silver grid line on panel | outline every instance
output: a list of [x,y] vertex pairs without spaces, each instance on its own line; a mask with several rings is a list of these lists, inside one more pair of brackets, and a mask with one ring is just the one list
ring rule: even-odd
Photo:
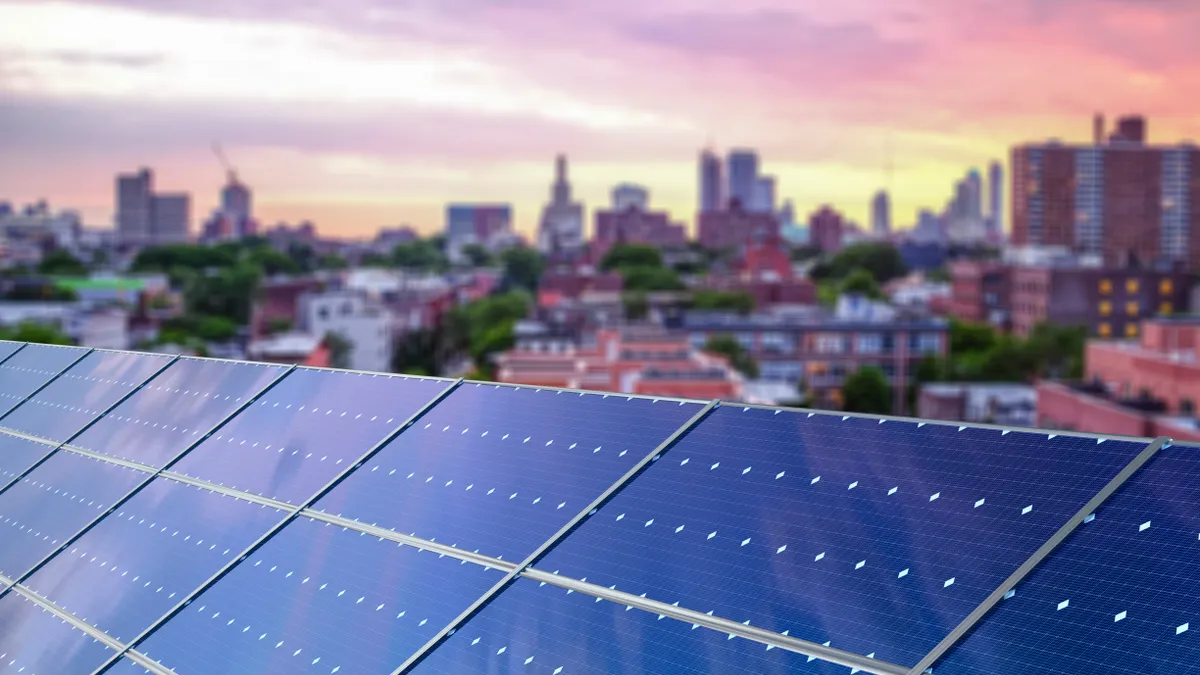
[[144,387],[178,360],[177,355],[145,378],[133,388],[90,420],[60,443],[15,431],[1,426],[0,431],[31,441],[48,444],[52,447],[50,451],[6,484],[0,487],[0,494],[22,480],[57,452],[61,448],[80,436],[88,430],[101,419],[105,417]]
[[56,373],[41,385],[36,388],[19,402],[0,415],[0,421],[1,421],[23,404],[28,401],[58,379],[63,374],[76,365],[90,354],[94,352],[94,349],[85,349],[81,355],[65,367]]
[[997,604],[1029,574],[1035,569],[1074,531],[1124,484],[1170,441],[1165,437],[1158,437],[1151,442],[1136,456],[1073,516],[1065,523],[1047,540],[1015,571],[912,668],[908,671],[906,675],[920,675],[930,669],[944,655]]
[[499,581],[446,626],[394,671],[392,675],[402,675],[414,667],[463,624],[507,587],[513,581],[588,517],[593,514],[625,485],[638,475],[719,405],[718,401],[712,401],[685,422],[569,521],[536,549],[512,571]]
[[[133,639],[127,646],[127,650],[137,647],[159,628],[190,604],[194,599],[214,585],[234,568],[260,548],[354,471],[385,447],[458,388],[464,381],[460,378],[442,390],[404,421],[387,434],[358,458],[300,504],[291,507],[279,522],[274,525],[197,587],[187,594],[173,607]],[[121,651],[99,666],[92,675],[100,675],[116,664],[125,652]],[[288,372],[295,370],[295,365]]]
[[[156,477],[221,428],[242,411],[286,377],[294,368],[294,366],[284,370],[281,374],[269,382],[260,390],[248,398],[215,424],[199,438],[191,443],[165,463],[163,467],[156,469],[106,509],[70,536],[64,539],[62,543],[17,578],[16,583],[24,582],[45,565],[59,553],[67,548],[152,482]],[[173,359],[172,364],[179,362]],[[164,372],[165,368],[157,372]]]

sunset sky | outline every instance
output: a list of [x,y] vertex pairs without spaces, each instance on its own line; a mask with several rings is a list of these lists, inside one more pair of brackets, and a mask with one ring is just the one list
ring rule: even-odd
[[521,229],[531,231],[549,191],[555,152],[568,153],[577,193],[590,207],[603,206],[613,183],[632,180],[649,186],[654,204],[690,221],[696,208],[697,152],[706,145],[754,147],[802,214],[827,201],[863,222],[871,192],[885,185],[888,148],[896,223],[911,223],[916,208],[942,205],[955,178],[1027,139],[1088,139],[1092,113],[1145,112],[1152,141],[1200,138],[1200,4],[1191,0],[108,0],[61,2],[0,0],[0,198],[23,203],[43,196],[59,207],[79,207],[90,226],[112,223],[114,173],[144,165],[155,168],[160,189],[192,191],[196,222],[213,209],[224,175],[210,148],[218,140],[255,193],[257,213],[264,222],[310,218],[327,234],[358,235],[405,222],[427,232],[441,227],[446,201],[510,201]]

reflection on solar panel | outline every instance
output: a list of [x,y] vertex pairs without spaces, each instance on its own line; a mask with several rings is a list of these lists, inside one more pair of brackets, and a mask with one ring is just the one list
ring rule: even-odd
[[0,342],[0,675],[290,673],[440,674],[482,672],[564,675],[620,672],[941,674],[1188,673],[1200,659],[1200,558],[1200,455],[1195,447],[1152,441],[709,403]]

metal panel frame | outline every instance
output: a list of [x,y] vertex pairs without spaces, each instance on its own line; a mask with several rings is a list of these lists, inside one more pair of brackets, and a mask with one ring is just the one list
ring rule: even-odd
[[[294,366],[286,369],[257,392],[238,405],[200,437],[186,447],[153,473],[148,475],[101,513],[60,544],[53,550],[15,580],[18,584],[28,579],[62,551],[66,549],[148,485],[163,472],[256,401],[293,371]],[[171,361],[172,365],[178,361]]]
[[1075,514],[1065,523],[1015,571],[912,668],[908,671],[907,675],[919,675],[929,669],[956,644],[1019,583],[1036,568],[1076,529],[1138,471],[1158,453],[1170,440],[1165,437],[1158,437],[1152,441]]
[[[61,376],[72,368],[89,355],[95,351],[94,349],[81,349],[82,354],[64,368],[57,372],[41,385],[36,388],[19,402],[11,407],[2,414],[0,414],[0,422],[18,408],[42,391]],[[11,354],[9,358],[16,355],[18,352],[23,351],[24,347]],[[41,346],[49,346],[47,345],[38,345]]]
[[[214,585],[240,563],[245,560],[293,521],[304,511],[338,485],[351,473],[356,470],[395,439],[406,429],[414,424],[425,414],[440,403],[462,384],[463,380],[459,379],[454,381],[425,404],[352,463],[340,472],[323,487],[287,512],[283,518],[196,588],[186,595],[173,607],[128,643],[125,649],[117,653],[99,667],[92,675],[100,675],[119,662],[122,656],[138,646],[187,606],[196,598]],[[295,369],[294,365],[287,373]]]
[[711,401],[685,422],[635,465],[535,550],[530,555],[447,625],[395,670],[392,675],[401,675],[408,672],[423,660],[451,634],[489,603],[521,574],[539,560],[561,540],[595,512],[664,453],[668,451],[675,443],[704,419],[720,404],[716,401]]
[[690,403],[702,406],[713,402],[709,400],[627,393],[598,390],[588,390],[576,388],[530,385],[502,382],[494,382],[471,380],[464,380],[463,385],[490,386],[494,388],[514,388],[563,393],[619,398],[635,399],[681,403]]
[[12,353],[0,360],[0,365],[2,365],[30,344],[26,342],[4,341],[0,341],[0,343],[15,344],[19,346]]
[[[105,417],[139,391],[177,361],[178,357],[170,359],[141,382],[85,424],[61,443],[47,442],[53,448],[23,472],[4,485],[0,487],[0,494],[26,477],[46,461],[59,450],[84,433],[100,420]],[[31,440],[41,440],[5,428],[1,428],[6,433]]]

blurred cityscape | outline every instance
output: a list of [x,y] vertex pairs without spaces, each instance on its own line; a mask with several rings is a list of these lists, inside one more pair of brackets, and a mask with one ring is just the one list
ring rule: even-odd
[[1200,441],[1195,409],[1200,392],[1200,319],[1191,316],[1200,257],[1200,149],[1186,142],[1149,143],[1146,118],[1128,114],[1109,124],[1097,114],[1089,142],[1029,141],[983,167],[964,167],[961,179],[945,187],[945,202],[919,211],[914,222],[896,222],[887,188],[861,197],[869,206],[869,223],[855,223],[832,204],[799,214],[755,148],[701,149],[696,164],[698,203],[685,217],[656,206],[650,189],[628,181],[612,186],[610,203],[585,205],[574,194],[569,157],[546,158],[547,197],[532,238],[514,229],[514,207],[506,203],[446,203],[443,228],[431,237],[403,225],[361,240],[324,236],[314,222],[261,224],[255,214],[253,192],[217,145],[212,150],[226,172],[215,212],[195,214],[191,194],[159,192],[154,169],[133,167],[113,178],[114,213],[111,227],[88,227],[69,205],[0,203],[0,326],[8,339],[440,376],[661,396],[731,400]]

